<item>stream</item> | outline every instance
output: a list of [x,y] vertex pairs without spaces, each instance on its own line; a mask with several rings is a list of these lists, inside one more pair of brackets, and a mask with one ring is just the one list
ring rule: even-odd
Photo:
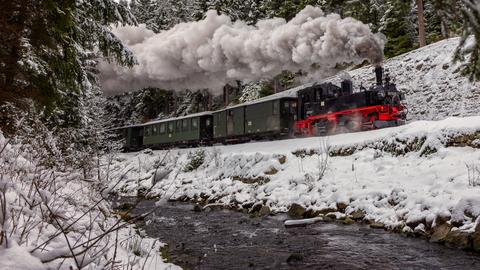
[[[477,254],[430,243],[423,239],[406,237],[400,234],[388,232],[382,229],[373,229],[366,225],[345,225],[334,222],[322,222],[305,227],[285,228],[283,222],[288,216],[281,215],[253,218],[243,213],[230,210],[214,210],[198,212],[193,212],[193,205],[189,203],[171,202],[160,207],[141,224],[148,235],[168,244],[163,252],[169,261],[186,269],[463,269],[480,269],[480,254]],[[156,206],[154,201],[144,201],[138,205],[133,213],[138,214],[153,210]]]

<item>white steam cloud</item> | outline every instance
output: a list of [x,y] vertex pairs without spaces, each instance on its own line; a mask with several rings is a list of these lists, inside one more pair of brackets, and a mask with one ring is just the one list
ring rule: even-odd
[[219,90],[226,84],[235,80],[250,81],[271,78],[285,70],[296,72],[300,70],[317,76],[330,75],[339,65],[360,63],[366,60],[378,65],[383,59],[384,35],[373,34],[368,26],[352,18],[342,18],[336,14],[325,15],[320,8],[308,6],[288,22],[280,18],[262,20],[252,27],[241,21],[232,22],[228,16],[218,14],[214,11],[208,11],[205,19],[195,22],[181,23],[169,30],[156,34],[145,28],[145,25],[120,27],[114,29],[114,33],[134,52],[139,64],[130,69],[103,62],[99,64],[101,81],[104,91],[109,94],[140,89],[147,87],[157,87],[165,89],[204,89]]

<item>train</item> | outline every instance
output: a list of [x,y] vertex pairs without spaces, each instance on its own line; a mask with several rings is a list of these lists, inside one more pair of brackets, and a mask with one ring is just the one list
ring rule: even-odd
[[407,113],[407,109],[404,103],[404,94],[399,91],[388,75],[384,76],[384,71],[382,67],[375,67],[376,84],[367,89],[362,86],[354,93],[352,80],[348,79],[343,80],[339,86],[329,82],[325,83],[305,85],[277,94],[229,107],[216,111],[208,111],[185,116],[160,120],[117,128],[115,130],[124,141],[124,151],[133,151],[146,148],[157,149],[164,149],[172,147],[194,147],[204,145],[241,143],[256,140],[271,140],[309,136],[326,136],[339,133],[363,131],[401,125],[405,123]]

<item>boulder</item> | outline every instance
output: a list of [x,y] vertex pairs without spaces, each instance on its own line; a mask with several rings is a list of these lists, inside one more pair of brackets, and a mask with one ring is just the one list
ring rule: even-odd
[[337,216],[335,212],[330,213],[326,214],[326,217],[330,218],[332,220],[336,220],[337,218]]
[[316,217],[320,215],[319,211],[314,210],[312,209],[308,209],[304,214],[303,216],[306,218],[312,218]]
[[306,211],[305,207],[302,206],[296,203],[293,203],[290,207],[288,211],[288,215],[291,217],[303,217]]
[[330,208],[324,208],[317,211],[320,214],[325,215],[331,212],[336,212],[336,209]]
[[480,252],[480,222],[478,222],[476,227],[475,231],[472,236],[472,244],[473,250],[477,251],[475,252]]
[[193,207],[193,211],[196,212],[200,212],[204,209],[203,208],[201,205],[197,204],[196,203]]
[[383,223],[379,222],[372,222],[370,225],[371,228],[380,229],[384,229],[385,227],[385,225]]
[[331,222],[335,220],[336,218],[337,217],[332,218],[328,216],[323,216],[323,220],[326,222]]
[[437,215],[434,222],[435,226],[439,226],[445,224],[449,219],[450,221],[450,216],[444,215]]
[[448,223],[443,223],[443,224],[435,226],[433,229],[433,233],[430,239],[430,242],[440,242],[440,243],[444,242],[448,234],[451,230],[453,226]]
[[363,220],[366,214],[365,211],[361,210],[355,210],[355,211],[351,213],[351,218],[354,220]]
[[270,214],[270,212],[271,212],[269,207],[265,205],[263,205],[259,211],[258,214],[260,216],[266,216]]
[[457,230],[450,230],[450,231],[445,238],[445,243],[449,246],[450,246],[463,249],[469,249],[471,246],[470,241],[470,237],[469,233],[463,231]]
[[286,261],[288,264],[292,264],[293,263],[302,261],[304,258],[303,254],[297,253],[292,253],[287,259]]
[[349,225],[354,223],[355,221],[349,217],[346,217],[343,221],[342,219],[342,223],[346,225]]
[[344,202],[337,202],[337,207],[338,211],[343,212],[344,212],[347,207],[348,207],[348,203]]
[[426,222],[425,217],[420,218],[415,219],[407,220],[406,225],[410,227],[411,228],[416,228],[421,224],[425,224]]
[[250,210],[249,213],[255,213],[260,211],[263,206],[263,204],[261,203],[257,203],[253,205]]
[[413,231],[416,236],[427,237],[428,234],[426,230],[426,226],[422,223],[418,224],[413,230]]
[[243,209],[249,209],[254,206],[254,202],[245,202],[247,203],[243,203],[242,206]]
[[284,164],[286,162],[287,158],[285,155],[281,155],[278,159],[278,160],[280,164]]
[[225,208],[228,208],[222,204],[214,203],[210,204],[208,204],[203,207],[204,210],[210,209],[211,210],[221,210]]
[[456,218],[452,218],[450,221],[451,224],[455,227],[460,227],[464,225],[465,221],[465,219]]

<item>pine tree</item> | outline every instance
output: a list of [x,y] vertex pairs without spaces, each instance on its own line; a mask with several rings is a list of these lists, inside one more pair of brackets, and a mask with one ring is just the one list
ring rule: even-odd
[[46,107],[49,113],[53,112],[56,104],[61,97],[61,93],[65,92],[78,91],[80,83],[77,77],[81,69],[76,60],[77,50],[70,42],[70,34],[74,29],[75,20],[74,15],[75,1],[64,1],[60,3],[53,1],[30,1],[8,1],[2,6],[1,41],[2,46],[0,50],[1,59],[0,70],[1,75],[0,89],[2,89],[2,103],[10,101],[21,107],[28,103],[24,98],[33,98],[42,106]]
[[155,32],[159,32],[161,29],[159,24],[161,15],[160,16],[159,10],[160,6],[158,1],[154,0],[132,0],[130,3],[130,8],[132,13],[138,22],[138,23],[142,23],[146,25],[148,29],[150,29]]
[[459,45],[456,52],[455,60],[464,63],[463,68],[463,73],[469,76],[471,80],[480,80],[480,0],[463,0],[465,6],[462,11],[464,22],[463,34]]
[[134,0],[129,4],[133,14],[139,23],[147,24],[146,27],[157,33],[160,31],[169,29],[175,25],[182,22],[192,21],[198,19],[202,19],[203,13],[199,14],[200,7],[198,1],[194,0]]
[[[111,0],[67,0],[63,1],[45,0],[10,1],[2,7],[0,23],[0,105],[8,103],[16,105],[11,109],[21,108],[26,123],[43,121],[42,125],[35,125],[39,130],[30,130],[22,136],[30,138],[46,131],[56,137],[54,144],[47,147],[61,151],[61,155],[54,154],[56,163],[67,163],[71,166],[83,168],[87,172],[92,165],[92,156],[99,154],[104,145],[101,138],[106,138],[105,123],[101,119],[103,98],[97,80],[97,59],[102,56],[108,61],[114,61],[127,66],[136,63],[133,55],[110,30],[111,24],[128,23],[134,25],[135,21],[126,7]],[[25,125],[20,125],[6,131],[19,135]],[[16,118],[0,116],[7,124]],[[5,131],[3,122],[0,127]]]
[[457,33],[461,32],[461,10],[463,9],[464,5],[462,0],[426,0],[427,29],[427,31],[429,27],[434,29],[426,32],[436,33],[444,38],[449,38]]
[[40,108],[45,108],[47,117],[59,125],[64,126],[79,125],[81,120],[79,111],[81,99],[95,82],[95,71],[91,69],[96,56],[90,52],[96,51],[110,61],[116,61],[122,64],[131,65],[135,62],[133,56],[110,31],[110,23],[134,23],[133,17],[129,14],[128,10],[112,0],[105,1],[97,0],[68,0],[62,1],[44,0],[38,1],[28,0],[26,1],[7,1],[10,5],[1,11],[6,13],[1,25],[2,46],[0,50],[1,60],[1,75],[0,86],[3,97],[0,102],[13,102],[21,106],[24,98],[33,99]]
[[371,27],[372,31],[376,32],[380,29],[381,25],[381,20],[386,11],[385,8],[385,0],[367,0],[369,1],[361,0],[351,0],[344,4],[344,10],[342,10],[343,15],[352,17],[361,21],[367,24]]
[[385,12],[380,22],[380,26],[379,30],[387,36],[388,41],[385,47],[385,56],[390,57],[395,56],[409,51],[415,48],[415,44],[414,42],[416,35],[416,31],[412,23],[409,19],[411,12],[411,4],[409,1],[397,0],[385,0]]

